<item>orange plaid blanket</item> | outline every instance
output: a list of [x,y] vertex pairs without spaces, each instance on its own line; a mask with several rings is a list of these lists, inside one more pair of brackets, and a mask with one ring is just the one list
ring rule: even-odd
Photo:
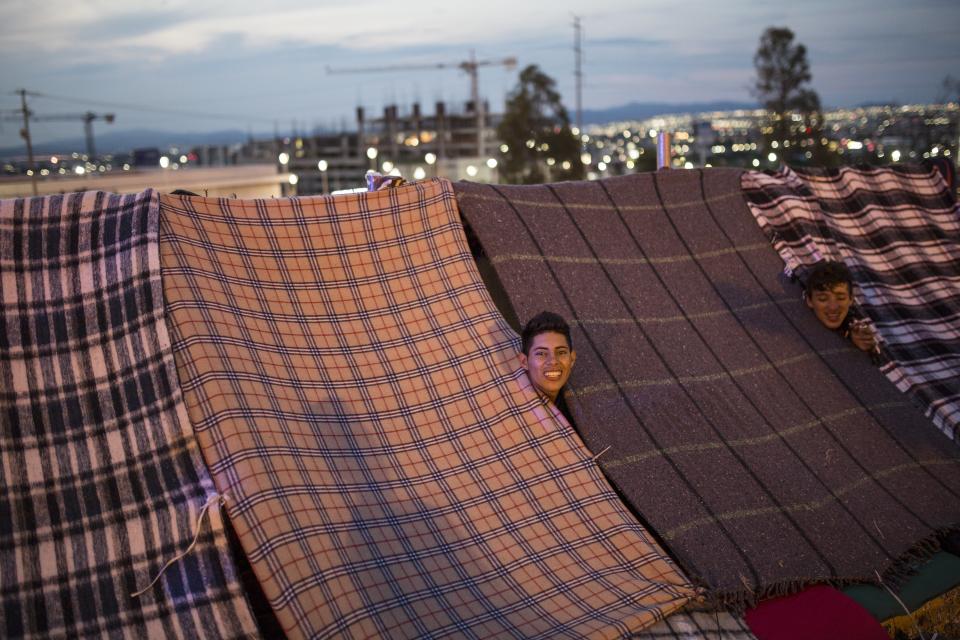
[[586,448],[556,410],[542,403],[517,363],[518,338],[496,311],[470,257],[449,182],[433,180],[382,192],[327,198],[236,200],[168,196],[162,199],[162,266],[175,357],[190,417],[219,490],[229,495],[228,509],[244,547],[282,626],[290,637],[620,637],[653,623],[687,602],[694,590],[607,485]]

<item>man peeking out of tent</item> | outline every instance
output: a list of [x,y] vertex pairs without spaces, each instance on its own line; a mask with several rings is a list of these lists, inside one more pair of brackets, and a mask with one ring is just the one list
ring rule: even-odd
[[878,341],[874,330],[867,319],[861,316],[855,308],[851,309],[853,303],[852,278],[850,271],[843,263],[836,261],[822,261],[814,265],[807,275],[804,296],[807,306],[812,309],[818,320],[826,327],[839,333],[845,338],[849,338],[859,350],[875,353],[878,349]]
[[576,353],[573,349],[569,326],[560,315],[544,310],[529,320],[521,333],[522,349],[518,356],[519,364],[526,370],[532,384],[540,393],[548,398],[570,421],[570,417],[561,392],[568,380],[576,359]]

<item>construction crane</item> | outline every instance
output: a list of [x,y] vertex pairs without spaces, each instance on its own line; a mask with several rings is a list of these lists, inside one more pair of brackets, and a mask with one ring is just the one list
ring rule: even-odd
[[33,121],[60,121],[75,120],[79,119],[83,121],[86,141],[87,154],[91,161],[96,156],[95,149],[93,129],[93,121],[100,119],[104,120],[107,124],[112,124],[115,119],[115,114],[111,113],[107,114],[96,114],[91,112],[87,112],[82,114],[66,114],[40,115],[30,116]]
[[[62,114],[38,115],[28,111],[28,115],[29,121],[63,121],[82,120],[84,124],[87,154],[91,161],[95,156],[95,149],[93,129],[93,121],[101,119],[107,123],[113,123],[115,119],[115,114],[98,114],[90,112],[79,114]],[[9,115],[3,117],[4,120],[17,120],[21,119],[21,115]]]
[[480,157],[485,156],[485,142],[484,138],[485,118],[485,110],[479,95],[478,76],[478,68],[484,66],[502,66],[509,70],[515,68],[518,60],[514,57],[492,60],[476,60],[475,53],[471,51],[469,60],[457,63],[443,63],[400,65],[392,65],[376,67],[335,68],[327,67],[327,74],[373,73],[399,71],[432,70],[450,68],[458,68],[467,73],[470,77],[471,100],[473,104],[477,120],[477,152]]

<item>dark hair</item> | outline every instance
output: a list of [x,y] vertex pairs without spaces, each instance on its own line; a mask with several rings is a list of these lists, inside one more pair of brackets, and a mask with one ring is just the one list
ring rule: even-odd
[[523,329],[521,334],[522,346],[522,351],[525,355],[529,355],[529,349],[535,336],[548,332],[555,332],[564,335],[570,348],[573,348],[571,335],[569,326],[562,316],[549,311],[542,311],[527,322]]
[[809,298],[814,291],[826,291],[839,284],[846,284],[852,294],[853,285],[852,276],[848,268],[841,262],[829,260],[825,260],[815,264],[807,274],[804,295]]

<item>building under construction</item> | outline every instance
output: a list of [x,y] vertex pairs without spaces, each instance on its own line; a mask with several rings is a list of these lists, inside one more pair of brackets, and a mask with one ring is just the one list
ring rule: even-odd
[[385,106],[381,116],[371,118],[363,107],[356,108],[356,130],[250,141],[240,149],[229,151],[219,147],[194,148],[201,164],[226,164],[271,161],[279,163],[296,178],[296,193],[303,195],[324,193],[363,186],[365,171],[372,169],[386,173],[397,170],[407,179],[439,176],[486,181],[495,179],[497,160],[500,154],[496,128],[503,114],[491,114],[485,103],[482,129],[474,103],[468,100],[462,110],[450,109],[446,102],[436,102],[431,113],[427,113],[415,102],[406,110],[394,104]]

